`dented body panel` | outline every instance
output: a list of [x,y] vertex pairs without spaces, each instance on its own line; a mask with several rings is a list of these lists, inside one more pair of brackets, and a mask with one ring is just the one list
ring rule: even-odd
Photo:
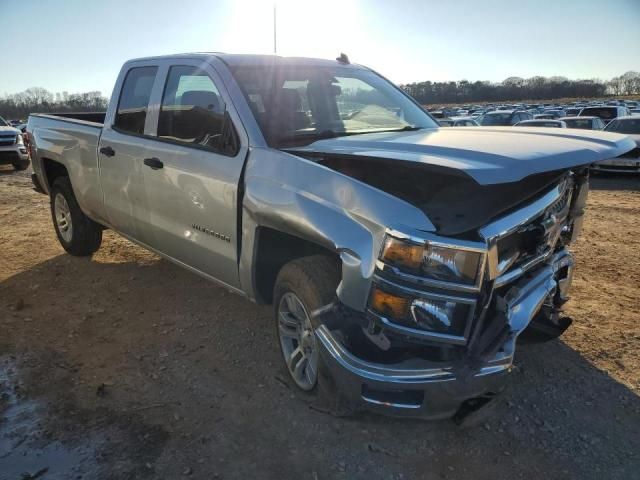
[[546,128],[482,127],[473,128],[454,127],[450,128],[439,128],[414,132],[378,133],[321,140],[306,147],[301,147],[297,151],[350,156],[399,160],[463,172],[480,185],[490,185],[517,182],[531,175],[557,170],[564,170],[614,157],[626,152],[635,147],[632,140],[624,135],[612,135],[606,132],[594,131],[583,133],[577,130],[571,130],[567,133]]
[[269,227],[318,244],[338,253],[342,259],[343,281],[338,289],[338,295],[345,304],[357,310],[364,310],[377,256],[387,227],[394,225],[400,228],[433,231],[434,227],[425,214],[415,207],[386,193],[311,161],[282,152],[255,148],[250,154],[246,167],[242,222],[242,256],[240,260],[240,273],[243,289],[248,292],[251,299],[256,297],[253,287],[255,271],[253,261],[255,233],[258,227]]
[[[324,376],[344,405],[391,414],[441,418],[472,409],[500,391],[513,362],[517,339],[533,329],[545,340],[561,334],[571,322],[561,314],[572,280],[573,262],[569,247],[580,232],[587,197],[589,164],[623,154],[636,146],[628,137],[602,132],[523,128],[435,128],[434,120],[396,87],[390,87],[402,106],[386,111],[377,104],[369,117],[386,119],[402,130],[362,134],[344,131],[340,138],[332,129],[314,133],[325,137],[299,145],[275,146],[262,127],[270,117],[259,110],[274,99],[248,95],[235,78],[234,67],[332,69],[309,81],[327,80],[308,91],[324,101],[341,94],[334,77],[363,70],[377,82],[387,82],[364,67],[335,62],[274,57],[196,54],[131,61],[122,70],[103,124],[37,114],[28,120],[37,182],[48,191],[53,175],[68,174],[81,209],[87,216],[192,271],[259,302],[269,302],[276,275],[285,262],[310,251],[328,256],[340,264],[341,276],[333,302],[310,314]],[[235,130],[236,148],[222,153],[158,142],[158,119],[167,71],[185,63],[198,66],[217,86],[225,105],[224,121]],[[123,135],[119,145],[109,140],[120,91],[128,67],[159,65],[143,135]],[[361,111],[342,104],[337,123],[363,124]],[[106,213],[115,208],[105,181],[118,193],[122,229]],[[291,102],[292,88],[283,102],[295,108],[290,117],[307,125],[309,114]],[[407,124],[405,106],[424,121],[419,125]],[[165,160],[164,170],[148,170],[146,161]],[[129,156],[110,158],[109,146]],[[281,249],[277,243],[262,243],[266,231],[273,242],[288,242]],[[151,206],[167,206],[150,215]],[[199,182],[179,182],[186,175]],[[308,136],[312,127],[306,126],[299,131]]]

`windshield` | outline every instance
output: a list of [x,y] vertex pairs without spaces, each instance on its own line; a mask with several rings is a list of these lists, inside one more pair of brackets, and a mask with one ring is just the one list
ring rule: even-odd
[[3,119],[5,118],[0,117],[0,126],[8,126],[8,123]]
[[511,117],[511,113],[490,113],[485,115],[482,119],[480,123],[483,126],[509,126],[509,121]]
[[433,119],[394,86],[374,73],[363,69],[335,66],[244,66],[232,67],[232,73],[238,82],[269,145],[275,148],[286,146],[309,144],[318,139],[347,135],[385,131],[396,131],[438,127]]
[[582,129],[592,129],[592,119],[581,119],[578,117],[571,119],[563,119],[569,128]]
[[596,116],[604,120],[609,120],[615,118],[617,115],[617,107],[590,107],[588,108],[584,108],[580,114],[582,116]]
[[625,134],[640,134],[640,118],[636,119],[614,120],[608,124],[605,130],[607,131],[620,133]]

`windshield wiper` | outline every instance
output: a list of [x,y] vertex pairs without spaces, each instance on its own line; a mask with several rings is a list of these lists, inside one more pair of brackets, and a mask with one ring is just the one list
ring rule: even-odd
[[414,131],[423,129],[427,127],[420,127],[412,125],[407,125],[403,127],[394,129],[357,130],[345,131],[336,131],[329,129],[322,130],[318,132],[302,132],[291,135],[283,136],[279,139],[279,145],[301,141],[312,141],[335,138],[345,136],[351,136],[364,134],[377,133]]
[[401,128],[395,129],[379,130],[382,132],[396,132],[411,131],[415,131],[420,130],[425,128],[427,127],[421,127],[413,125],[407,125]]
[[414,131],[421,130],[428,127],[422,127],[411,125],[406,125],[406,126],[399,128],[380,129],[364,130],[351,131],[350,134],[358,134],[379,133],[397,132]]

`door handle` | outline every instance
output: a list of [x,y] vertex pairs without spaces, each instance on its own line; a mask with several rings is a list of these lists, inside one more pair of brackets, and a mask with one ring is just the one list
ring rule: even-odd
[[154,170],[162,169],[163,167],[163,162],[158,159],[159,158],[153,157],[151,158],[147,158],[143,160],[144,164],[148,166]]
[[104,147],[101,147],[99,151],[100,151],[100,153],[108,157],[113,157],[115,154],[115,152],[112,147],[108,146]]

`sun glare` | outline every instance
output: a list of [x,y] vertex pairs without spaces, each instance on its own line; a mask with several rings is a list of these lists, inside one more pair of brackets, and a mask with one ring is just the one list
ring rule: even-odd
[[321,2],[309,0],[282,0],[274,2],[251,0],[242,0],[232,4],[231,19],[225,32],[223,43],[224,50],[231,53],[258,53],[269,54],[274,53],[273,23],[274,7],[276,11],[276,40],[277,54],[288,56],[300,56],[333,58],[343,51],[352,51],[362,40],[362,19],[358,3],[354,0],[325,0]]

